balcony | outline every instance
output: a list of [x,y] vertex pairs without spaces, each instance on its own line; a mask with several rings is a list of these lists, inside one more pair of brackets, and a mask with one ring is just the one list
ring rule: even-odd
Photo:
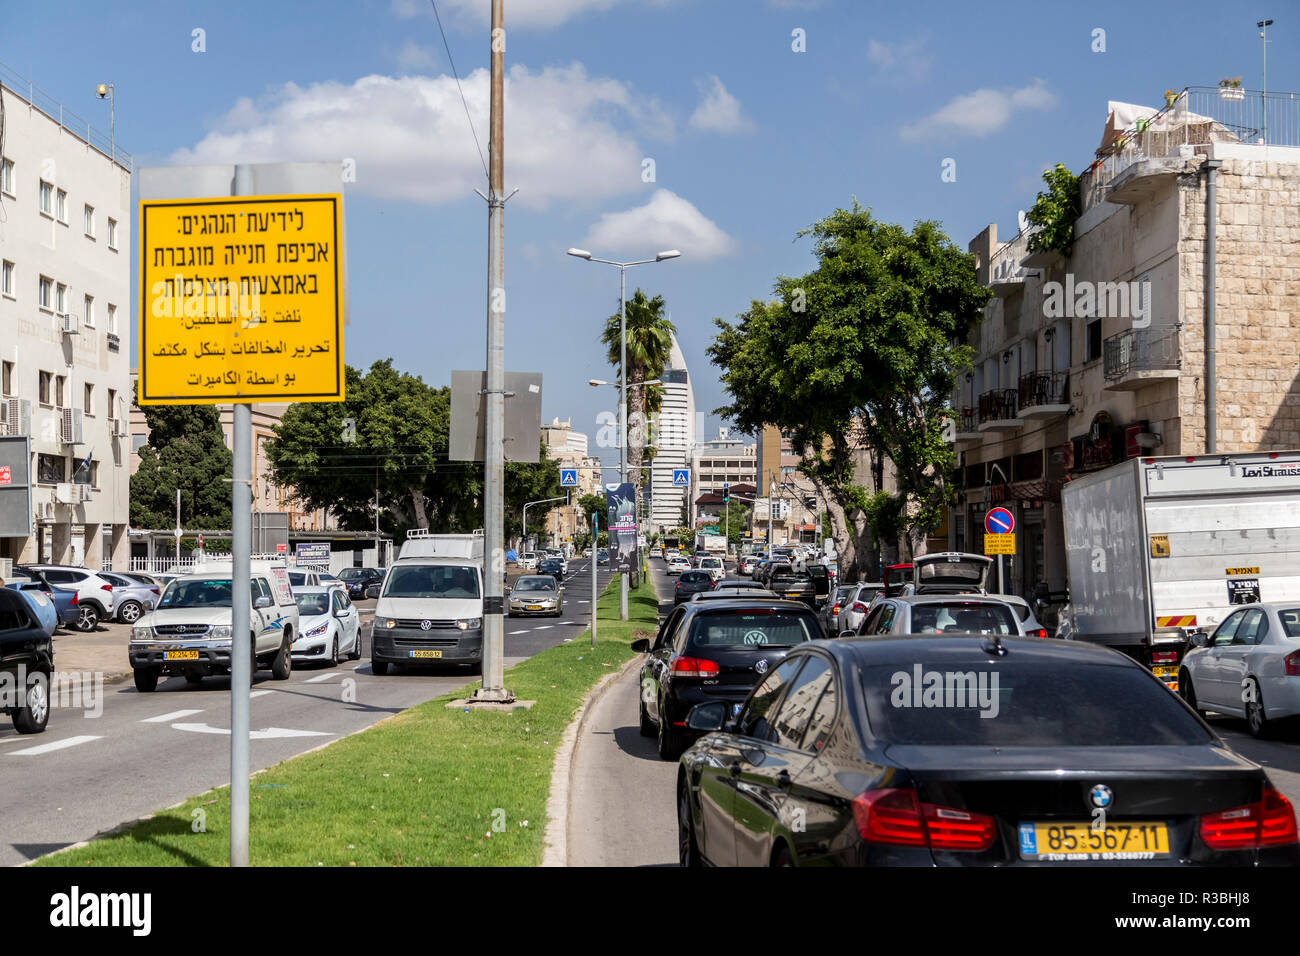
[[1007,298],[1023,287],[1025,279],[1025,272],[1022,261],[1028,254],[1028,238],[1031,233],[1027,230],[1021,232],[1008,242],[1001,244],[997,251],[993,253],[989,263],[989,288],[997,298]]
[[1180,372],[1180,351],[1177,327],[1153,327],[1144,329],[1129,329],[1104,340],[1104,372],[1107,389],[1117,391],[1133,391],[1155,382],[1178,379]]
[[1049,418],[1068,413],[1070,409],[1068,394],[1068,372],[1058,371],[1056,372],[1035,372],[1020,376],[1018,392],[1019,409],[1017,417],[1021,419],[1032,419]]
[[1018,391],[1014,389],[995,389],[986,392],[979,397],[978,414],[978,428],[980,432],[993,431],[1013,430],[1021,428],[1023,423],[1017,416]]
[[961,408],[961,414],[957,433],[955,437],[957,443],[970,443],[977,442],[981,437],[980,433],[977,428],[977,408],[965,406]]

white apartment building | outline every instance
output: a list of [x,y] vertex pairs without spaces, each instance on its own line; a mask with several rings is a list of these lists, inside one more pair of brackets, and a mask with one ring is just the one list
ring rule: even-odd
[[687,500],[688,488],[673,485],[673,470],[689,467],[697,431],[695,400],[686,361],[674,334],[670,357],[662,375],[663,395],[656,438],[657,455],[652,463],[650,497],[651,531],[660,531],[674,528],[681,524],[682,509]]
[[[529,515],[533,520],[529,537],[537,537],[539,546],[559,546],[587,526],[577,503],[582,496],[603,493],[600,481],[600,460],[587,455],[588,435],[572,430],[571,420],[562,421],[556,416],[550,425],[541,425],[542,438],[548,454],[558,469],[576,469],[577,486],[567,491],[570,501],[543,512],[540,506]],[[545,513],[545,522],[540,521]]]
[[[732,487],[739,485],[757,486],[757,445],[747,445],[742,440],[730,437],[728,428],[719,428],[719,434],[716,439],[696,445],[693,450],[690,480],[690,500],[693,504],[703,495],[721,495],[725,485]],[[752,507],[752,502],[743,502],[746,507]],[[693,512],[691,519],[693,524],[696,516]]]
[[12,506],[0,507],[0,558],[20,562],[56,562],[125,568],[128,560],[130,354],[131,158],[85,121],[0,65],[0,444],[0,493]]

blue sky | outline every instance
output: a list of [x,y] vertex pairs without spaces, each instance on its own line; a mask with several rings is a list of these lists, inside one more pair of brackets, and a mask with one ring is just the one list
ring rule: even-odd
[[[1080,172],[1100,140],[1108,99],[1160,106],[1163,91],[1240,75],[1247,89],[1260,88],[1261,46],[1253,21],[1271,15],[1268,86],[1300,91],[1295,48],[1298,20],[1279,2],[1260,12],[1221,2],[1048,4],[1014,3],[915,5],[857,0],[507,0],[506,188],[520,188],[506,215],[507,366],[545,374],[543,418],[569,418],[595,441],[597,412],[612,406],[614,390],[587,387],[588,377],[612,378],[597,338],[605,316],[617,310],[618,272],[564,256],[569,246],[584,246],[600,256],[639,258],[676,246],[683,258],[629,271],[629,282],[665,296],[694,378],[697,406],[707,412],[725,401],[718,376],[705,357],[714,315],[730,318],[770,291],[774,276],[810,269],[809,242],[794,233],[855,196],[882,218],[902,222],[936,218],[961,247],[992,220],[1004,238],[1015,233],[1017,211],[1031,205],[1043,169],[1060,160]],[[386,356],[435,384],[447,384],[453,368],[483,367],[487,210],[471,190],[485,179],[428,0],[74,3],[54,1],[6,10],[0,59],[81,115],[107,121],[107,107],[92,96],[96,82],[117,84],[117,141],[143,164],[354,158],[358,180],[347,186],[350,315],[345,356],[356,367]],[[486,150],[487,0],[438,0],[482,148]],[[945,157],[956,161],[956,182],[940,181]],[[805,31],[806,52],[792,51],[794,29]],[[1105,52],[1092,52],[1095,29],[1105,30]],[[204,30],[205,52],[193,52],[193,30]],[[655,182],[643,182],[644,159],[654,160]]]

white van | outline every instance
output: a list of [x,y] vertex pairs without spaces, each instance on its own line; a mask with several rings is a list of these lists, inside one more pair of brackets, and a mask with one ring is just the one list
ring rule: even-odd
[[[163,674],[182,674],[190,684],[199,684],[204,676],[230,674],[232,639],[232,563],[197,564],[167,584],[154,610],[135,622],[127,650],[137,688],[140,692],[152,692]],[[274,679],[285,680],[291,675],[291,647],[298,632],[299,615],[284,563],[250,562],[251,584],[250,634],[253,644],[253,673],[259,664],[271,667]]]
[[484,550],[482,534],[449,534],[435,535],[416,530],[409,532],[398,558],[388,570],[376,605],[371,644],[372,672],[384,676],[391,665],[440,662],[470,665],[477,671],[481,665],[484,605],[483,558]]

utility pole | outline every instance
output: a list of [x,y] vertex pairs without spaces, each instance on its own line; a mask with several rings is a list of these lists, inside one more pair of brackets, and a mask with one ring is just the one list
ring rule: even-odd
[[591,622],[590,627],[592,647],[595,647],[597,638],[597,607],[599,594],[597,581],[598,567],[598,541],[599,513],[593,511],[591,533],[592,537],[591,562]]
[[1257,22],[1257,26],[1261,31],[1259,35],[1262,41],[1263,59],[1263,70],[1261,98],[1262,115],[1261,126],[1261,138],[1264,144],[1267,144],[1267,41],[1266,35],[1267,27],[1273,24],[1273,19],[1265,19]]
[[180,514],[181,506],[181,492],[179,487],[176,488],[176,514],[175,537],[175,554],[177,565],[179,565],[180,561],[181,518]]
[[504,350],[505,327],[504,244],[504,109],[503,86],[505,35],[503,20],[503,0],[492,0],[490,57],[491,67],[489,167],[489,235],[485,426],[484,528],[485,588],[482,642],[482,682],[473,699],[480,702],[513,702],[515,696],[503,687],[504,577],[504,392],[505,369]]

